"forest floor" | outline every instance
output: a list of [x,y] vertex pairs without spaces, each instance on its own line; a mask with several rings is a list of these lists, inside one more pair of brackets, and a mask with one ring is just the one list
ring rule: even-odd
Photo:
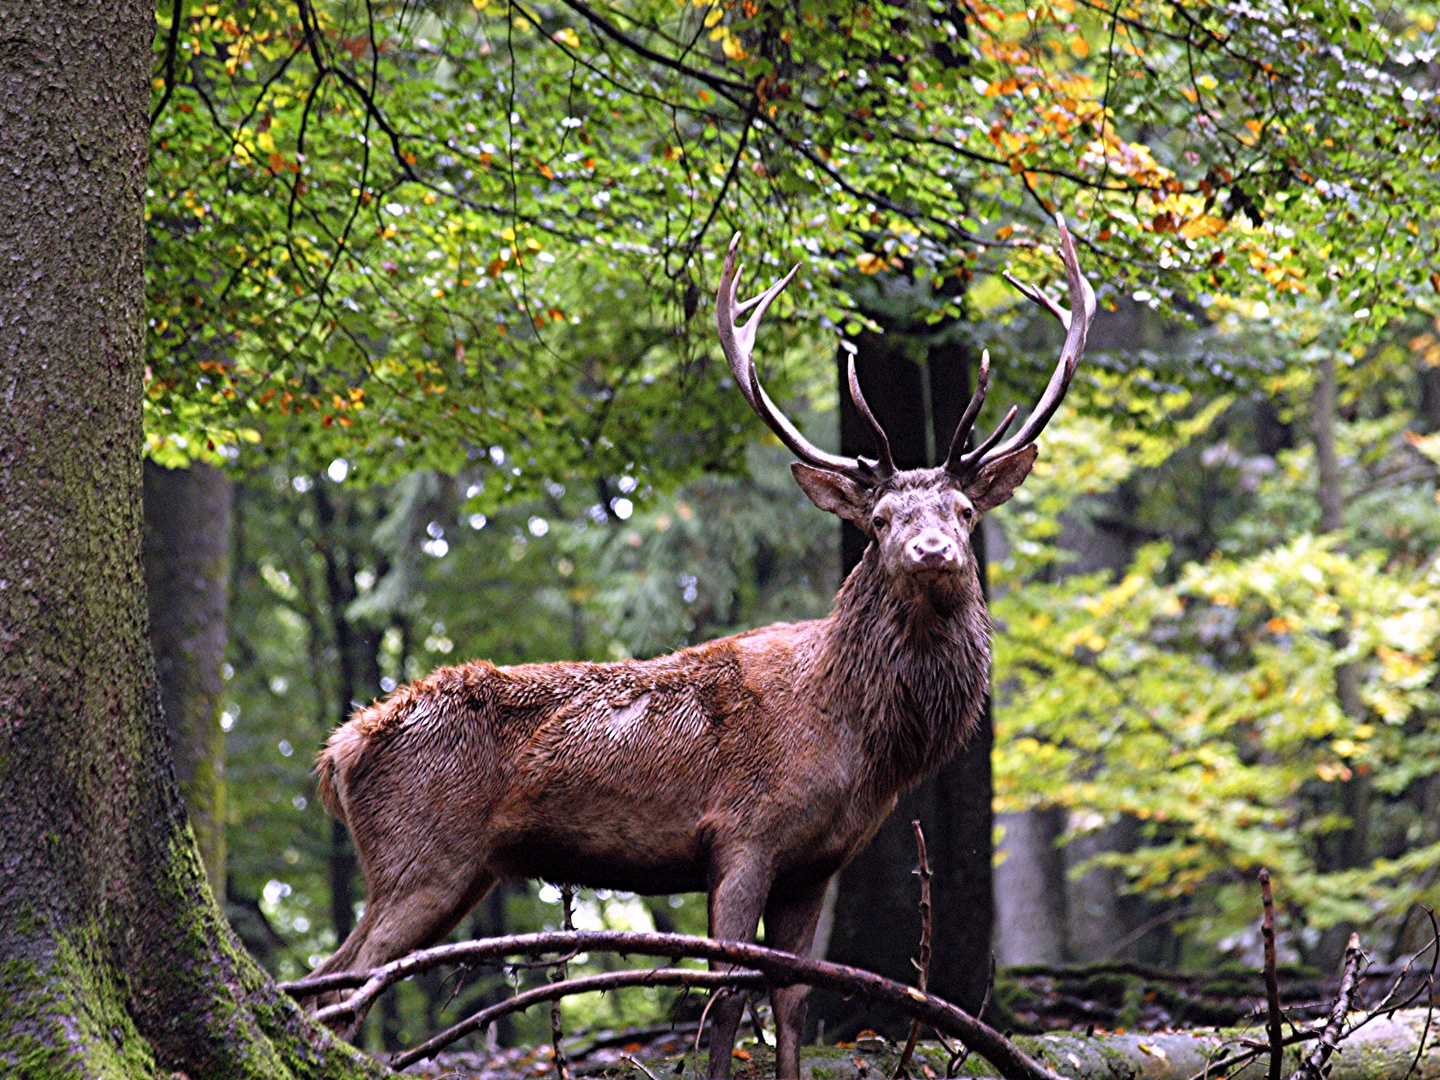
[[[1017,969],[1001,974],[986,1020],[1017,1036],[1027,1051],[1049,1059],[1061,1072],[1089,1073],[1080,1067],[1081,1057],[1108,1056],[1106,1074],[1162,1080],[1203,1072],[1206,1055],[1217,1042],[1216,1028],[1251,1029],[1255,1038],[1264,1038],[1265,990],[1261,974],[1240,970],[1188,975],[1158,971],[1131,964],[1107,964],[1075,969]],[[565,1041],[571,1075],[646,1080],[696,1080],[695,1023],[576,1034]],[[481,1051],[450,1051],[408,1069],[405,1074],[447,1080],[535,1080],[556,1074],[550,1046],[546,1045]],[[809,1080],[880,1080],[894,1075],[899,1045],[869,1031],[854,1040],[804,1048],[801,1070]],[[1286,1016],[1299,1025],[1321,1017],[1334,1001],[1336,983],[1302,971],[1281,972],[1281,984]],[[736,1080],[774,1076],[773,1056],[768,1047],[742,1036],[733,1064]],[[910,1072],[913,1077],[945,1077],[950,1054],[938,1043],[920,1042]],[[1353,1004],[1361,1011],[1376,1005],[1395,984],[1395,972],[1379,967],[1369,970]],[[1422,971],[1404,980],[1394,1001],[1402,1000],[1424,980]],[[976,1058],[957,1070],[962,1075],[985,1075],[990,1069]],[[1421,1069],[1411,1080],[1440,1073],[1440,1059]],[[1113,1067],[1122,1057],[1129,1066],[1116,1073]],[[702,1069],[707,1059],[702,1046],[697,1057]]]

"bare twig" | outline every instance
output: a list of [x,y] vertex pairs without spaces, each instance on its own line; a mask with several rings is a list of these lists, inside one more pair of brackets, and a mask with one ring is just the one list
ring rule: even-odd
[[[1193,1075],[1187,1080],[1205,1080],[1209,1076],[1223,1077],[1238,1065],[1245,1064],[1268,1052],[1269,1042],[1252,1043],[1251,1048],[1208,1061],[1204,1070]],[[1284,1039],[1283,1043],[1285,1047],[1317,1039],[1319,1032],[1306,1030],[1302,1030]]]
[[700,1043],[706,1029],[706,1023],[711,1008],[720,995],[712,993],[707,1000],[700,1017],[693,1042],[694,1070],[698,1078],[699,1072],[699,1063]]
[[[920,880],[920,895],[919,908],[921,924],[920,957],[918,964],[918,988],[923,993],[927,991],[931,956],[932,915],[931,900],[931,872],[929,867],[925,840],[920,821],[916,819],[911,822],[916,838],[918,853],[918,867],[915,872]],[[912,1019],[907,1041],[897,1062],[894,1078],[898,1080],[908,1075],[908,1069],[922,1026],[918,1019]]]
[[1323,1080],[1325,1064],[1345,1034],[1345,1021],[1350,1010],[1357,983],[1357,974],[1363,955],[1357,934],[1352,933],[1346,949],[1343,973],[1338,993],[1328,1021],[1320,1036],[1318,1044],[1293,1075],[1290,1080]]
[[1258,876],[1261,888],[1263,905],[1262,934],[1264,945],[1264,969],[1267,998],[1267,1028],[1269,1051],[1269,1067],[1268,1080],[1281,1080],[1283,1061],[1283,1032],[1277,974],[1274,908],[1270,875],[1268,869],[1261,868]]
[[[1430,943],[1409,958],[1396,976],[1390,988],[1380,1002],[1371,1008],[1365,1017],[1353,1027],[1352,1032],[1381,1016],[1387,1016],[1407,1008],[1428,993],[1433,997],[1433,993],[1437,964],[1440,960],[1440,927],[1437,923],[1434,911],[1422,905],[1421,908],[1429,918],[1435,935]],[[1419,986],[1398,1004],[1391,1004],[1403,985],[1416,961],[1434,947],[1435,951],[1432,955],[1429,970]]]
[[662,957],[689,957],[737,965],[761,973],[769,986],[805,984],[893,1006],[942,1033],[952,1036],[989,1061],[1006,1080],[1060,1080],[1058,1074],[1035,1060],[995,1030],[951,1003],[873,973],[826,961],[817,961],[757,945],[672,934],[611,931],[574,931],[517,935],[440,946],[415,953],[370,971],[323,976],[285,986],[293,995],[307,997],[326,990],[359,987],[347,1000],[316,1013],[321,1020],[364,1013],[387,985],[442,964],[478,963],[511,955],[540,955],[573,949]]
[[1436,1005],[1435,982],[1437,966],[1440,962],[1440,923],[1433,908],[1423,907],[1432,927],[1432,945],[1434,949],[1430,968],[1425,983],[1429,998],[1425,1024],[1418,1043],[1415,1056],[1402,1080],[1409,1080],[1419,1066],[1431,1028]]
[[756,1040],[760,1046],[768,1048],[769,1044],[765,1036],[764,1027],[758,1012],[758,1008],[755,1000],[751,998],[747,1001],[747,1005]]
[[401,1070],[418,1061],[431,1057],[441,1049],[475,1031],[483,1030],[500,1017],[540,1003],[580,993],[595,992],[634,986],[760,987],[765,985],[764,977],[754,972],[714,972],[685,969],[636,969],[579,977],[534,988],[483,1009],[434,1036],[419,1046],[392,1059],[392,1069]]
[[635,1057],[629,1054],[622,1054],[621,1059],[636,1069],[642,1072],[651,1080],[659,1080],[653,1072]]
[[175,0],[171,14],[171,19],[163,64],[163,73],[164,88],[162,96],[150,115],[150,125],[152,128],[171,98],[175,87],[175,72],[178,44],[183,18],[183,0]]
[[986,988],[980,1007],[975,1015],[982,1018],[985,1014],[993,994],[998,967],[995,953],[991,953],[989,971]]
[[[558,1080],[571,1080],[570,1072],[562,1046],[563,1030],[561,999],[557,997],[551,1003],[551,1027],[553,1058]],[[566,931],[573,930],[573,909],[574,887],[567,884],[561,887],[562,917],[562,929]],[[568,973],[566,958],[562,957],[549,972],[549,980],[552,984],[566,981]]]

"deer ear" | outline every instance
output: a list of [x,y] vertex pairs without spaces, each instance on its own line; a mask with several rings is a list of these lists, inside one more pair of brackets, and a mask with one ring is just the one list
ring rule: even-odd
[[848,478],[840,474],[795,461],[791,466],[792,474],[800,487],[818,508],[835,514],[855,524],[868,534],[868,491]]
[[1007,502],[1012,496],[1015,490],[1029,474],[1036,460],[1038,449],[1037,444],[1031,443],[1011,453],[987,463],[973,480],[966,484],[964,490],[978,512],[983,513]]

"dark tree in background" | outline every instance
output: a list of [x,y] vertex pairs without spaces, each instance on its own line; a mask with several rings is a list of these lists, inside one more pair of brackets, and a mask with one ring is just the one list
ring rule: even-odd
[[147,460],[144,467],[144,560],[152,645],[170,749],[191,825],[217,899],[224,901],[225,865],[224,732],[219,723],[223,682],[221,672],[227,641],[233,484],[223,471],[201,463],[186,469],[168,469]]
[[379,1070],[308,1022],[247,957],[217,908],[186,818],[167,744],[148,638],[141,554],[141,411],[145,245],[142,219],[154,6],[133,0],[87,5],[34,2],[0,4],[0,193],[6,212],[0,231],[0,648],[0,1032],[0,1071],[10,1076],[149,1076],[178,1070],[195,1077],[361,1076]]
[[[929,989],[971,1010],[980,1007],[989,974],[994,901],[992,895],[992,723],[988,706],[975,735],[956,757],[904,796],[870,845],[840,875],[827,958],[907,981],[914,980],[919,928],[915,841],[910,822],[918,817],[925,831],[933,876],[934,945]],[[887,330],[883,335],[865,332],[855,339],[857,372],[868,403],[886,430],[897,466],[903,469],[938,465],[943,459],[971,390],[970,355],[951,325],[930,326],[895,311],[896,304],[886,304],[887,311],[869,311]],[[829,995],[816,994],[813,1013],[826,1021],[828,1033],[844,1038],[865,1027],[903,1026],[903,1020]],[[839,352],[841,454],[874,456],[877,448],[845,389],[846,349]],[[861,557],[867,540],[848,522],[842,525],[842,573],[848,574]],[[982,533],[973,536],[983,583],[985,562]]]

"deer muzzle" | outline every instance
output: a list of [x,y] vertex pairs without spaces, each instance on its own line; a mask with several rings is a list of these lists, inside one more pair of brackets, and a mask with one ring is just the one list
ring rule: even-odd
[[954,538],[935,528],[927,528],[908,540],[904,547],[904,568],[913,573],[920,573],[958,570],[960,566],[960,546]]

